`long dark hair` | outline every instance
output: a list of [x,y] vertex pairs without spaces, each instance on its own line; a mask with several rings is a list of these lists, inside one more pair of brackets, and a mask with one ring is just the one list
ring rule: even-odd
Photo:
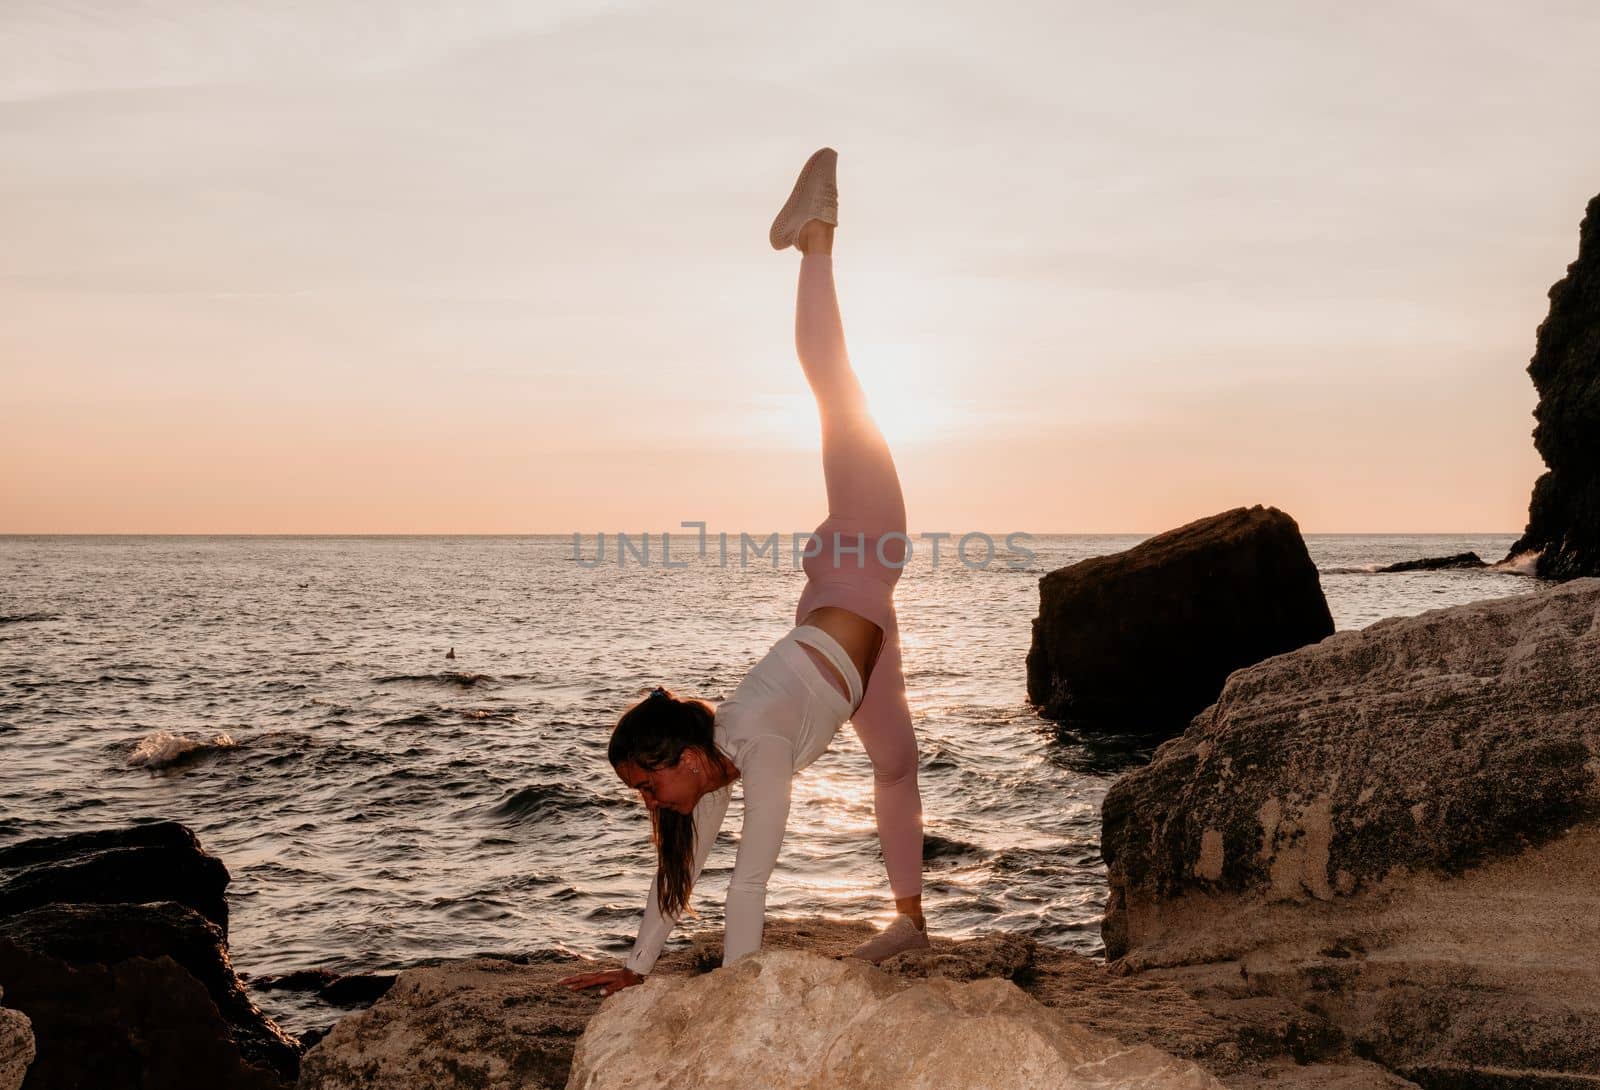
[[[614,729],[608,747],[608,759],[614,769],[626,760],[647,771],[676,765],[687,748],[699,749],[708,761],[714,763],[718,755],[713,736],[714,710],[710,704],[697,698],[681,698],[660,687],[622,713]],[[687,905],[693,881],[694,817],[658,807],[652,811],[653,839],[659,863],[655,884],[659,910],[676,918]]]

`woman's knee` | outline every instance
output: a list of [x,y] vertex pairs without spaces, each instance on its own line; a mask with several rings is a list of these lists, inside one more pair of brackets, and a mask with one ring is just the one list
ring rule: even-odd
[[875,784],[881,787],[894,787],[905,783],[916,784],[918,769],[918,755],[915,737],[908,727],[895,738],[884,740],[880,739],[878,744],[868,747],[868,754],[872,764]]

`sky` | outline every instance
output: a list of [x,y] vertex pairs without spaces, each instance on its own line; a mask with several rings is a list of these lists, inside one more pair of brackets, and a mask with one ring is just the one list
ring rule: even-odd
[[897,458],[912,531],[1155,532],[1240,504],[1279,506],[1307,532],[1519,532],[1540,462],[1530,439],[1536,395],[1525,370],[1550,287],[1576,256],[1578,221],[1600,182],[1593,104],[1600,99],[1600,7],[1574,3],[985,3],[805,4],[360,0],[6,0],[0,22],[0,533],[657,533],[690,521],[750,532],[808,531],[826,513],[814,407],[792,349],[796,251],[773,252],[766,229],[809,153],[838,148],[840,209],[834,264],[851,357]]

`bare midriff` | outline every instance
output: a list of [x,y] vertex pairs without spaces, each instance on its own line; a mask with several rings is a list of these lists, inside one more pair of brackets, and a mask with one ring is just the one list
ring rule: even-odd
[[[881,648],[883,632],[879,626],[852,611],[836,606],[822,606],[807,613],[802,623],[813,626],[827,633],[839,643],[855,667],[865,689],[871,669]],[[822,653],[802,642],[801,647],[816,664],[823,675],[848,699],[849,691],[846,681]]]

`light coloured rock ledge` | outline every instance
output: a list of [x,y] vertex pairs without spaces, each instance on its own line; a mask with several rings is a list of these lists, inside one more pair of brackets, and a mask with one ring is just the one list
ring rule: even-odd
[[691,977],[659,977],[611,998],[592,1019],[576,1049],[567,1090],[743,1090],[756,1085],[775,1090],[971,1090],[1076,1087],[1098,1090],[1223,1090],[1222,1084],[1192,1061],[1178,1059],[1147,1044],[1129,1045],[1073,1022],[1062,1009],[1048,1009],[1011,981],[991,977],[965,982],[936,977],[917,980],[900,979],[864,963],[793,950],[764,949],[726,969]]
[[[518,961],[479,959],[407,971],[372,1009],[348,1016],[303,1058],[301,1090],[410,1090],[421,1085],[442,1090],[516,1090],[566,1087],[575,1044],[602,1003],[594,993],[575,994],[555,985],[560,977],[597,966],[550,952]],[[1193,1062],[1230,1089],[1309,1088],[1316,1090],[1385,1090],[1412,1085],[1334,1050],[1315,1066],[1296,1065],[1291,1052],[1310,1019],[1291,1004],[1268,997],[1245,1007],[1226,1003],[1216,1012],[1173,982],[1108,974],[1097,960],[1013,934],[1000,934],[958,943],[936,940],[932,950],[905,954],[884,964],[885,980],[1011,981],[1028,997],[1091,1036]],[[866,924],[815,919],[769,920],[763,950],[804,950],[829,958],[841,957],[872,930]],[[693,947],[664,955],[651,978],[692,977],[721,964],[720,932],[697,937]]]
[[1328,1049],[1349,1048],[1426,1087],[1519,1090],[1600,1089],[1600,775],[1600,579],[1582,579],[1553,589],[1384,621],[1269,660],[1231,675],[1219,700],[1142,768],[1116,781],[1101,808],[1109,897],[1103,932],[1113,972],[1175,983],[1214,1013],[1279,1001],[1300,1010],[1294,1055],[1314,1059]]

